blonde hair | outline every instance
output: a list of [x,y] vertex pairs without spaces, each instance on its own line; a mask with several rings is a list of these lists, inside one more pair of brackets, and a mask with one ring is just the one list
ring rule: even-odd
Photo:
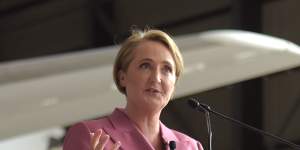
[[179,50],[179,49],[174,41],[169,35],[164,32],[163,31],[150,29],[151,30],[146,30],[142,31],[138,30],[133,30],[131,36],[125,40],[126,41],[122,44],[120,49],[116,57],[113,70],[113,75],[114,81],[118,89],[121,93],[126,94],[126,92],[125,88],[120,85],[119,76],[119,72],[122,71],[126,72],[128,68],[129,65],[133,59],[133,49],[139,44],[143,41],[148,40],[159,42],[165,45],[169,50],[174,60],[175,64],[175,68],[176,82],[182,73],[184,68],[183,64],[183,61],[182,56]]

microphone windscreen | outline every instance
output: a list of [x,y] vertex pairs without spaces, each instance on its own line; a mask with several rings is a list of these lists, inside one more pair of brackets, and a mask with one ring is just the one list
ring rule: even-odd
[[194,98],[190,98],[188,101],[188,102],[191,107],[195,109],[199,107],[200,105],[200,103],[196,100]]
[[169,144],[169,146],[171,150],[175,150],[176,146],[176,142],[174,141],[170,141]]

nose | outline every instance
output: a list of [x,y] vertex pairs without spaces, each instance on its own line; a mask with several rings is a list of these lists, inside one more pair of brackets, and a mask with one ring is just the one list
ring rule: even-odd
[[162,81],[161,76],[161,72],[159,68],[155,68],[152,72],[151,76],[151,80],[152,82],[161,83],[161,79]]

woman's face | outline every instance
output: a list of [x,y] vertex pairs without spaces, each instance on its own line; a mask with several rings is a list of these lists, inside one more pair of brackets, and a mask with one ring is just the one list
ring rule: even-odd
[[140,43],[133,51],[133,58],[132,62],[128,66],[127,72],[120,72],[120,82],[122,86],[126,88],[127,105],[134,108],[151,109],[161,110],[169,101],[173,93],[176,80],[175,71],[175,63],[173,58],[167,47],[161,43],[155,41],[145,40]]

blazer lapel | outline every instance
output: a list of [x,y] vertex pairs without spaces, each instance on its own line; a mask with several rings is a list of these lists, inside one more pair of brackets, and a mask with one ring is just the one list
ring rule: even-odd
[[170,141],[175,141],[176,145],[176,149],[181,150],[192,150],[190,141],[185,140],[181,139],[182,140],[178,139],[178,137],[176,136],[180,136],[179,135],[175,136],[174,132],[176,132],[168,128],[161,122],[160,124],[162,137],[168,148],[166,149],[168,150],[170,149],[169,146]]
[[120,109],[117,109],[108,117],[112,124],[112,127],[106,127],[104,128],[105,132],[107,132],[113,140],[114,142],[119,141],[121,142],[121,146],[120,149],[129,150],[154,150],[152,146],[151,145],[142,134],[138,131],[136,127],[133,123],[124,112]]
[[[116,109],[108,118],[112,125],[113,126],[108,126],[103,128],[104,131],[108,134],[109,134],[113,142],[120,141],[121,145],[120,149],[127,150],[154,150],[153,146],[149,143],[147,139],[140,133],[135,125],[121,109]],[[183,140],[186,138],[178,139],[178,137],[176,136],[180,136],[180,135],[175,136],[175,131],[172,130],[168,128],[162,123],[160,121],[160,127],[162,139],[166,146],[166,149],[169,150],[169,148],[168,144],[171,140],[176,142],[176,149],[181,150],[190,150],[194,149],[190,146],[194,145],[187,140]]]

